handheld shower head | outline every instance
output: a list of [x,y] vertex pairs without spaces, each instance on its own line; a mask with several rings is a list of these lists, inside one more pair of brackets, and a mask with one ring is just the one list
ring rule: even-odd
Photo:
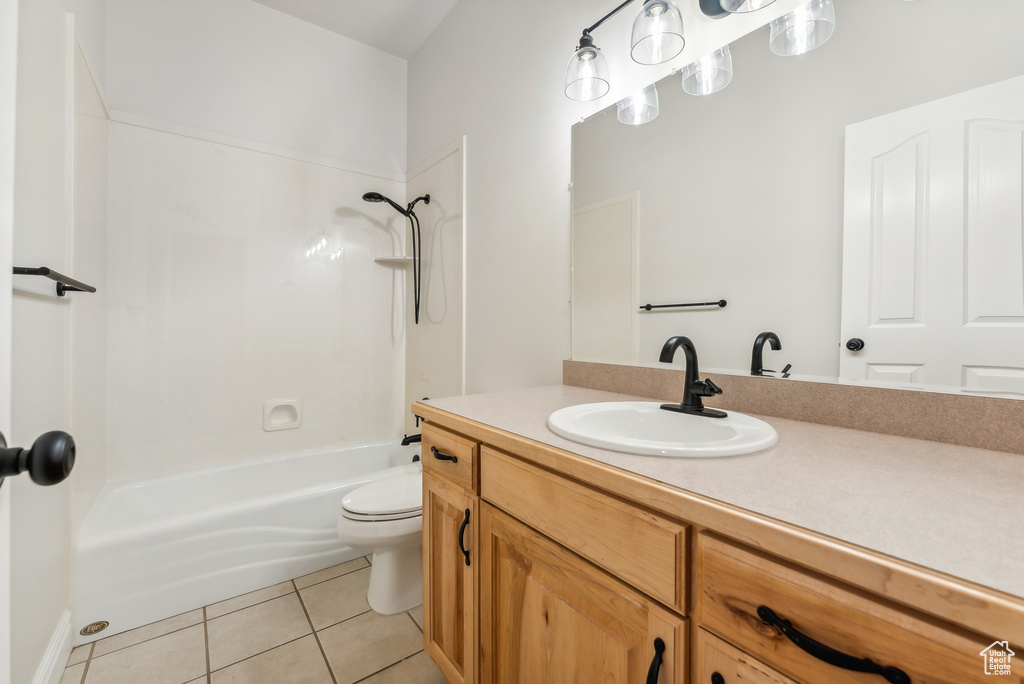
[[403,215],[408,217],[409,212],[390,199],[377,192],[368,192],[363,194],[362,199],[365,201],[375,203],[385,202],[389,204],[397,211]]

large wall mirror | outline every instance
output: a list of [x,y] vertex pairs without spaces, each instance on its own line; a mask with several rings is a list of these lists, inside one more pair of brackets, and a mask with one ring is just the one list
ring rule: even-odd
[[[731,44],[735,78],[727,89],[699,98],[683,93],[678,73],[656,83],[661,109],[655,121],[635,127],[618,122],[614,104],[573,127],[573,358],[579,361],[655,364],[663,342],[673,335],[688,335],[696,344],[702,369],[749,374],[752,344],[759,333],[772,330],[782,341],[781,351],[765,346],[765,368],[779,370],[791,363],[791,375],[1024,397],[1024,182],[1024,98],[999,91],[993,111],[973,107],[981,88],[1004,82],[1024,90],[1024,45],[1018,33],[1024,22],[1024,4],[1016,0],[835,0],[836,30],[829,43],[805,55],[783,58],[769,53],[767,26]],[[943,306],[964,326],[994,331],[944,374],[921,375],[928,356],[946,350],[956,332],[925,339],[913,335],[930,324]],[[864,290],[870,312],[844,318],[844,224],[867,221],[867,238],[846,245],[847,260],[864,244],[868,257],[854,281]],[[934,123],[941,136],[899,128],[907,110],[923,118],[952,109],[959,120]],[[946,155],[941,137],[960,144],[959,161],[945,160],[952,176],[939,176],[931,162]],[[639,306],[726,300],[728,305],[642,311]],[[901,350],[867,364],[857,360],[885,345]],[[943,233],[940,224],[951,215],[959,220],[961,233]],[[866,341],[860,352],[845,348],[852,337]],[[953,251],[935,260],[930,251],[945,245]]]

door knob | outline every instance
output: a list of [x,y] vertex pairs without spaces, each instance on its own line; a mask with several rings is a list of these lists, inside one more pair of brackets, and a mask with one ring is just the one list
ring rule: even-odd
[[859,338],[852,338],[847,341],[845,346],[848,350],[856,352],[862,350],[865,346],[865,341]]
[[0,432],[0,483],[4,477],[15,476],[27,470],[34,483],[41,485],[54,485],[66,479],[74,467],[76,448],[72,436],[62,431],[51,431],[40,436],[28,450],[20,448],[8,448],[4,436]]

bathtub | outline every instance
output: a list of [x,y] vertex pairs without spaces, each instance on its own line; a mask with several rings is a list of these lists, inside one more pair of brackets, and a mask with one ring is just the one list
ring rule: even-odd
[[[419,452],[419,445],[404,446],[391,441],[344,446],[333,450],[257,459],[166,476],[111,483],[104,488],[85,520],[76,543],[74,593],[76,643],[85,643],[347,561],[361,555],[338,540],[336,526],[344,494],[383,475],[402,472]],[[78,634],[83,627],[99,620],[110,623],[104,631],[88,636]]]

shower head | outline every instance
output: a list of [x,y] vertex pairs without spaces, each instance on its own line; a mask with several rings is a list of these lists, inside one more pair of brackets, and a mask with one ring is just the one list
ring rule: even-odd
[[404,209],[399,205],[390,199],[377,192],[367,192],[361,197],[364,201],[376,203],[385,202],[389,204],[397,211],[407,217],[410,211]]

